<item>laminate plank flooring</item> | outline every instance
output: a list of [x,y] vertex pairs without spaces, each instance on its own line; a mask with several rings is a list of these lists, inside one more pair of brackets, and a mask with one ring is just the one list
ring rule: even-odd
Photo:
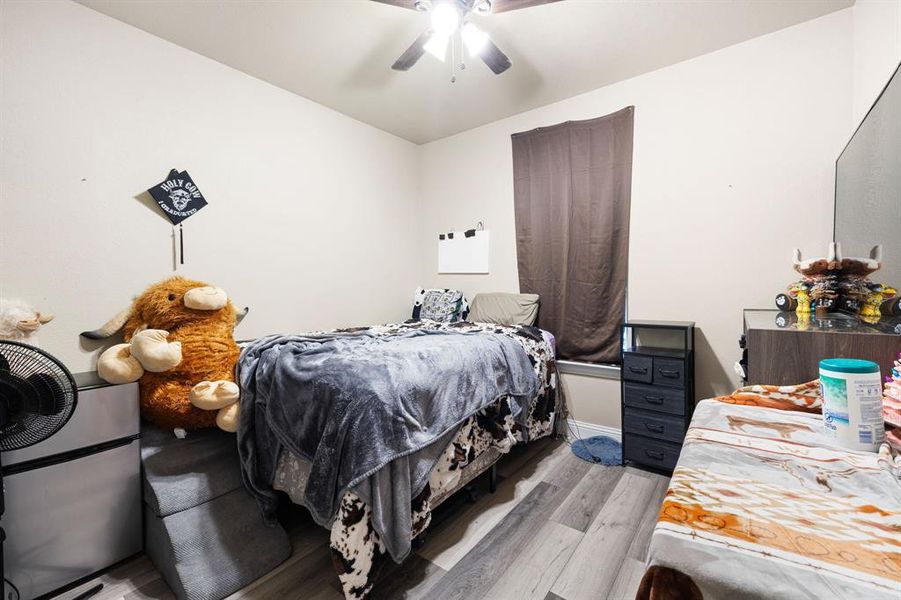
[[500,575],[495,584],[491,587],[485,596],[498,600],[519,600],[525,598],[541,598],[546,594],[567,563],[582,537],[581,532],[553,521],[547,521]]
[[[372,592],[373,600],[457,600],[483,598],[493,600],[570,600],[593,599],[632,600],[643,574],[648,544],[668,482],[666,477],[629,468],[593,465],[576,458],[563,441],[544,440],[514,450],[497,464],[500,477],[496,493],[489,495],[485,476],[473,482],[475,503],[461,493],[437,507],[424,544],[403,565],[390,565]],[[303,508],[289,511],[287,527],[294,549],[292,556],[278,568],[231,596],[227,600],[339,600],[343,599],[328,548],[329,532],[315,525]],[[69,600],[100,582],[105,586],[94,600],[139,600],[172,598],[171,591],[146,557],[139,554],[57,597]]]
[[459,518],[447,519],[426,533],[427,543],[419,550],[420,555],[446,570],[450,570],[463,557],[468,553],[512,510],[540,483],[532,480],[518,480],[514,478],[504,478],[499,484],[494,494],[483,495],[463,511]]
[[645,571],[645,561],[633,559],[627,557],[623,562],[614,580],[608,595],[609,598],[634,598]]
[[436,584],[431,600],[465,600],[477,598],[485,598],[489,589],[494,585],[496,579],[519,554],[522,549],[538,534],[536,524],[545,521],[541,517],[546,514],[560,489],[545,482],[540,482],[492,531],[442,578]]
[[599,598],[608,598],[614,582],[631,546],[637,527],[648,505],[652,501],[657,481],[627,471],[622,476],[605,504],[587,530],[573,556],[550,591],[567,600],[595,600]]
[[551,520],[584,533],[603,506],[624,472],[622,468],[598,468],[589,470],[578,482],[572,491],[551,516]]
[[157,578],[144,585],[128,593],[123,596],[124,600],[170,599],[174,599],[174,596],[166,583],[161,578]]
[[372,594],[372,600],[381,600],[385,599],[398,600],[420,600],[426,598],[437,582],[445,575],[446,571],[428,560],[414,553],[402,564],[398,565],[392,562],[388,568],[388,572],[382,577],[379,584]]
[[143,555],[139,556],[115,566],[94,578],[57,596],[58,599],[67,600],[74,598],[90,589],[99,583],[104,585],[102,589],[98,594],[92,596],[92,600],[113,600],[124,598],[127,594],[155,581],[161,581],[160,576],[148,558]]
[[651,493],[650,498],[635,530],[634,537],[627,554],[627,558],[637,560],[644,564],[647,558],[648,549],[653,531],[658,519],[660,511],[668,485],[668,479],[658,477],[655,481],[655,488]]

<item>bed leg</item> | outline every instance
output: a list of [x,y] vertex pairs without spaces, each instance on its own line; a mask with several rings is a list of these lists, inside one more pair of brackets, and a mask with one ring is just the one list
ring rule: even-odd
[[497,477],[496,464],[492,464],[489,470],[489,492],[493,494],[497,488]]
[[467,485],[463,488],[466,493],[468,501],[473,505],[478,499],[477,495],[474,488],[470,485]]

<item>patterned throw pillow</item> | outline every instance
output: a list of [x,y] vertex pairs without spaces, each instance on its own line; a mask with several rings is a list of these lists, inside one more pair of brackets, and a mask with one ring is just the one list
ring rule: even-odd
[[469,313],[469,307],[465,297],[461,291],[448,289],[431,289],[417,288],[414,294],[414,303],[412,317],[415,320],[427,319],[442,322],[455,322],[465,320]]

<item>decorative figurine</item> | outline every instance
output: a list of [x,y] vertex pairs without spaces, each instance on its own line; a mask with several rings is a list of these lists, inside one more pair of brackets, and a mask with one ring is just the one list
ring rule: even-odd
[[777,294],[775,301],[778,310],[786,312],[797,309],[798,303],[796,297],[792,295],[791,289],[786,293]]
[[810,286],[804,282],[798,282],[790,288],[791,295],[793,296],[797,303],[795,310],[796,314],[800,315],[805,314],[809,315],[811,313],[810,294],[809,296]]
[[776,305],[779,310],[794,310],[799,317],[814,312],[819,320],[833,311],[856,315],[869,322],[878,321],[881,315],[880,306],[886,299],[894,297],[897,291],[887,285],[872,284],[867,277],[881,267],[882,247],[878,245],[872,249],[869,258],[843,257],[839,243],[831,241],[826,256],[803,260],[800,249],[793,249],[793,268],[802,276],[800,280],[790,285],[787,292],[776,296]]
[[813,302],[813,306],[814,312],[817,318],[824,318],[838,306],[839,302],[839,284],[838,277],[831,275],[823,275],[813,279],[810,295]]
[[897,294],[897,289],[882,284],[870,284],[868,287],[869,293],[865,299],[860,315],[861,319],[871,323],[876,322],[881,318],[881,306],[884,300],[894,298]]

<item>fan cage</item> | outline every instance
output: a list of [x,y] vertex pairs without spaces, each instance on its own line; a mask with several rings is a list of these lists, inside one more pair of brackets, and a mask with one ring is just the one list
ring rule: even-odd
[[[52,414],[38,414],[26,411],[10,412],[8,423],[0,429],[0,450],[5,451],[21,449],[38,443],[50,437],[62,428],[72,416],[77,402],[77,387],[71,372],[58,360],[43,350],[26,344],[10,341],[0,341],[0,394],[6,394],[17,388],[39,399],[42,404],[53,409]],[[3,398],[4,403],[9,403],[10,398]]]

